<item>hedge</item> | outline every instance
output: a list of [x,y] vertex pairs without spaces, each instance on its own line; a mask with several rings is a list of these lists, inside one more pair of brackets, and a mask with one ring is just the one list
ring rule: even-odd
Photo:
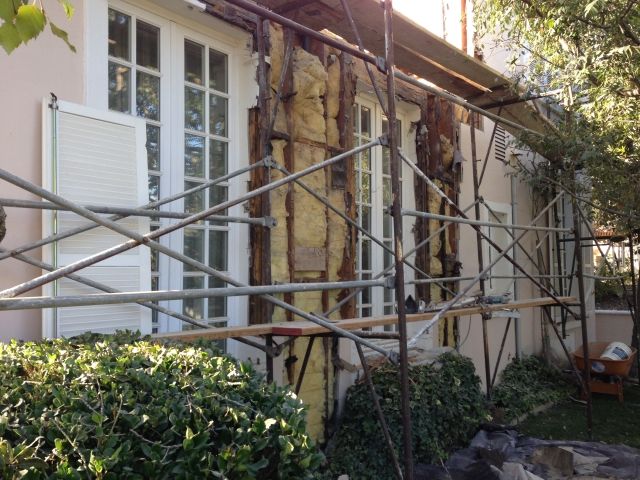
[[81,340],[58,340],[29,343],[0,344],[0,478],[57,479],[171,479],[190,478],[265,479],[310,479],[323,460],[305,431],[305,413],[302,403],[289,390],[265,383],[260,375],[244,364],[239,363],[205,346],[159,344],[122,336],[101,338],[87,337]]
[[[419,463],[433,463],[445,458],[454,449],[465,446],[475,433],[480,423],[488,419],[485,399],[480,388],[480,383],[470,359],[453,353],[447,353],[440,356],[437,362],[431,365],[415,366],[409,369],[414,462]],[[373,409],[369,389],[363,383],[355,385],[348,390],[342,424],[329,457],[331,475],[324,478],[333,478],[337,475],[347,473],[351,480],[381,479],[394,478],[394,474],[378,421]],[[372,377],[400,459],[401,455],[401,439],[400,388],[397,368],[387,364],[373,373]]]

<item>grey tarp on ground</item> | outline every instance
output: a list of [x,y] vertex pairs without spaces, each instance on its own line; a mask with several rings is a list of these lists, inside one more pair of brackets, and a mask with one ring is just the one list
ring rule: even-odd
[[[515,430],[503,428],[481,429],[473,439],[469,447],[453,453],[444,465],[416,465],[416,479],[455,480],[512,480],[514,476],[529,480],[538,477],[546,480],[591,478],[614,479],[640,479],[640,450],[622,445],[610,445],[598,442],[567,441],[559,440],[544,440],[519,435]],[[568,473],[558,465],[554,465],[548,454],[556,448],[573,460],[573,472]],[[513,463],[523,465],[521,469]]]

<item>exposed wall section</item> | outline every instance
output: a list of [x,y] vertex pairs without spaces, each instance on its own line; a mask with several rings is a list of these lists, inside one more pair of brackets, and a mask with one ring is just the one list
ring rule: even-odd
[[[428,175],[441,190],[457,203],[457,196],[459,176],[459,169],[454,160],[457,147],[456,128],[451,104],[429,94],[426,102],[421,103],[421,116],[417,129],[416,140],[417,162],[420,169]],[[457,229],[455,225],[451,225],[430,241],[429,246],[418,251],[416,257],[416,265],[433,277],[441,276],[446,277],[458,275],[459,271],[457,260]],[[450,216],[456,214],[423,180],[415,178],[415,197],[417,210],[437,213]],[[437,304],[452,297],[447,291],[435,284],[417,285],[418,297]],[[439,327],[439,343],[443,346],[455,346],[457,330],[457,322],[455,318],[441,320]],[[442,227],[444,222],[417,218],[414,230],[416,244],[418,244]],[[457,291],[456,283],[451,282],[445,285],[452,291]]]
[[[269,28],[270,54],[269,84],[272,106],[277,94],[288,44],[292,49],[291,60],[286,72],[270,144],[274,161],[291,172],[299,171],[353,147],[353,111],[357,81],[370,82],[361,62],[325,45],[303,38],[273,23]],[[272,191],[269,198],[270,213],[277,221],[277,226],[270,231],[271,282],[337,281],[355,279],[355,249],[358,232],[335,213],[299,185],[291,184]],[[440,187],[455,198],[458,178],[454,166],[455,132],[451,106],[412,87],[400,84],[398,88],[399,98],[421,106],[422,118],[417,126],[418,162],[421,169],[439,182]],[[309,427],[315,437],[323,441],[332,432],[327,427],[333,415],[338,383],[337,353],[341,350],[338,341],[329,337],[314,342],[300,394],[309,408]],[[354,160],[350,159],[302,178],[302,182],[317,194],[328,199],[337,210],[356,220]],[[445,275],[455,263],[457,244],[454,227],[443,232],[417,258],[418,267],[436,276]],[[327,310],[349,292],[294,292],[280,297],[306,311],[319,313]],[[309,340],[302,337],[291,344],[283,355],[282,369],[274,375],[294,385],[299,375]],[[452,214],[441,198],[429,194],[422,180],[416,180],[417,209]],[[418,222],[415,228],[417,242],[440,226],[439,222]],[[335,319],[355,317],[355,301],[350,301],[334,314]],[[441,327],[445,346],[454,344],[454,322],[450,321]],[[438,287],[421,289],[421,298],[438,300],[446,298]],[[289,313],[275,307],[272,317],[273,322],[297,320]],[[384,76],[376,71],[373,78],[384,90]],[[283,174],[272,168],[271,181],[281,178]],[[255,269],[260,262],[251,263]],[[256,112],[255,123],[260,123]]]
[[[353,86],[349,86],[351,62],[344,59],[342,53],[333,51],[320,44],[306,43],[303,49],[302,39],[277,25],[270,25],[270,86],[273,97],[277,92],[288,42],[293,49],[271,140],[272,154],[275,162],[292,172],[300,171],[352,146],[351,107],[353,100]],[[355,278],[353,267],[355,237],[343,220],[299,185],[291,184],[273,191],[270,196],[271,214],[279,224],[271,230],[271,273],[273,282],[337,281]],[[333,410],[335,368],[332,359],[335,346],[329,338],[314,343],[300,394],[309,407],[309,426],[314,436],[322,441],[325,435],[325,428]],[[327,198],[338,210],[354,217],[351,162],[345,162],[342,168],[336,167],[335,180],[331,169],[320,170],[300,180],[317,194]],[[340,292],[307,292],[283,295],[283,299],[306,311],[322,313],[339,300]],[[297,380],[309,339],[298,339],[286,350],[281,376],[291,384]],[[277,307],[273,313],[273,322],[296,320],[290,314]],[[349,304],[335,316],[354,313]],[[282,174],[273,169],[271,180],[281,178]]]

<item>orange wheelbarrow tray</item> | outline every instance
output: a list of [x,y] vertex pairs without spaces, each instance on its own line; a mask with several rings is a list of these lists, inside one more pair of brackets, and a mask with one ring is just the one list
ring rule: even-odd
[[[618,376],[624,378],[628,377],[632,364],[637,354],[637,349],[630,347],[632,351],[628,359],[624,360],[614,360],[599,357],[611,342],[589,342],[589,358],[591,365],[591,371],[599,375],[607,375]],[[580,346],[573,354],[576,365],[580,371],[584,371],[585,360],[583,350],[583,346]],[[604,371],[594,370],[593,365],[597,362],[604,366]]]

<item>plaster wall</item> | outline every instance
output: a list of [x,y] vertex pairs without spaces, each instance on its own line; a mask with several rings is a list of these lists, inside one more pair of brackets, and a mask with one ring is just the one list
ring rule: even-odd
[[633,327],[633,321],[629,311],[600,310],[595,312],[596,340],[599,342],[607,342],[620,341],[629,345],[631,343]]
[[[511,168],[495,159],[495,149],[493,144],[489,153],[486,171],[478,193],[492,205],[501,207],[511,215],[511,193],[510,178]],[[482,321],[480,316],[460,318],[460,340],[462,344],[461,352],[471,358],[482,381],[486,384],[482,335]],[[538,353],[542,350],[541,335],[541,308],[520,310],[520,340],[522,354],[530,354]],[[473,203],[473,180],[471,158],[470,130],[468,125],[460,125],[461,149],[464,160],[461,186],[460,205],[464,208]],[[460,260],[463,264],[461,276],[474,276],[479,274],[475,230],[468,225],[460,225]],[[516,223],[527,224],[531,220],[533,207],[530,187],[516,178],[515,198],[516,206]],[[508,320],[504,318],[494,317],[487,322],[491,368],[492,375],[504,332]],[[482,161],[477,165],[480,172],[487,152],[494,123],[484,119],[482,130],[476,129],[477,157]],[[514,321],[512,321],[499,367],[500,372],[516,354],[516,347]],[[521,299],[534,298],[540,296],[538,289],[529,281],[524,279],[517,281],[517,298]],[[521,242],[529,252],[535,252],[536,234],[532,232],[526,235]],[[515,258],[529,272],[534,271],[534,266],[519,249]],[[473,208],[467,212],[470,218],[476,218]],[[488,265],[486,247],[484,252],[484,264]],[[509,267],[509,274],[514,273],[513,268]],[[478,283],[472,290],[479,290]],[[462,282],[462,288],[469,282]]]
[[[78,49],[74,54],[63,41],[52,35],[48,27],[36,40],[21,46],[8,55],[0,49],[0,72],[2,76],[0,87],[0,143],[2,150],[0,157],[0,167],[36,184],[41,185],[42,169],[42,102],[53,91],[58,97],[72,102],[81,103],[84,98],[84,0],[74,0],[75,14],[71,21],[67,20],[61,8],[55,5],[47,11],[54,23],[67,31],[71,42]],[[0,246],[6,249],[11,249],[41,237],[41,213],[37,210],[7,208],[7,235]],[[41,314],[38,309],[8,312],[0,312],[0,341],[15,339],[33,340],[41,337]],[[0,290],[16,285],[38,275],[41,271],[16,260],[4,260],[0,265]],[[0,185],[0,197],[28,200],[40,200],[34,196],[3,181]],[[33,251],[28,253],[40,259],[40,251]],[[35,290],[29,295],[38,295],[40,290]]]

